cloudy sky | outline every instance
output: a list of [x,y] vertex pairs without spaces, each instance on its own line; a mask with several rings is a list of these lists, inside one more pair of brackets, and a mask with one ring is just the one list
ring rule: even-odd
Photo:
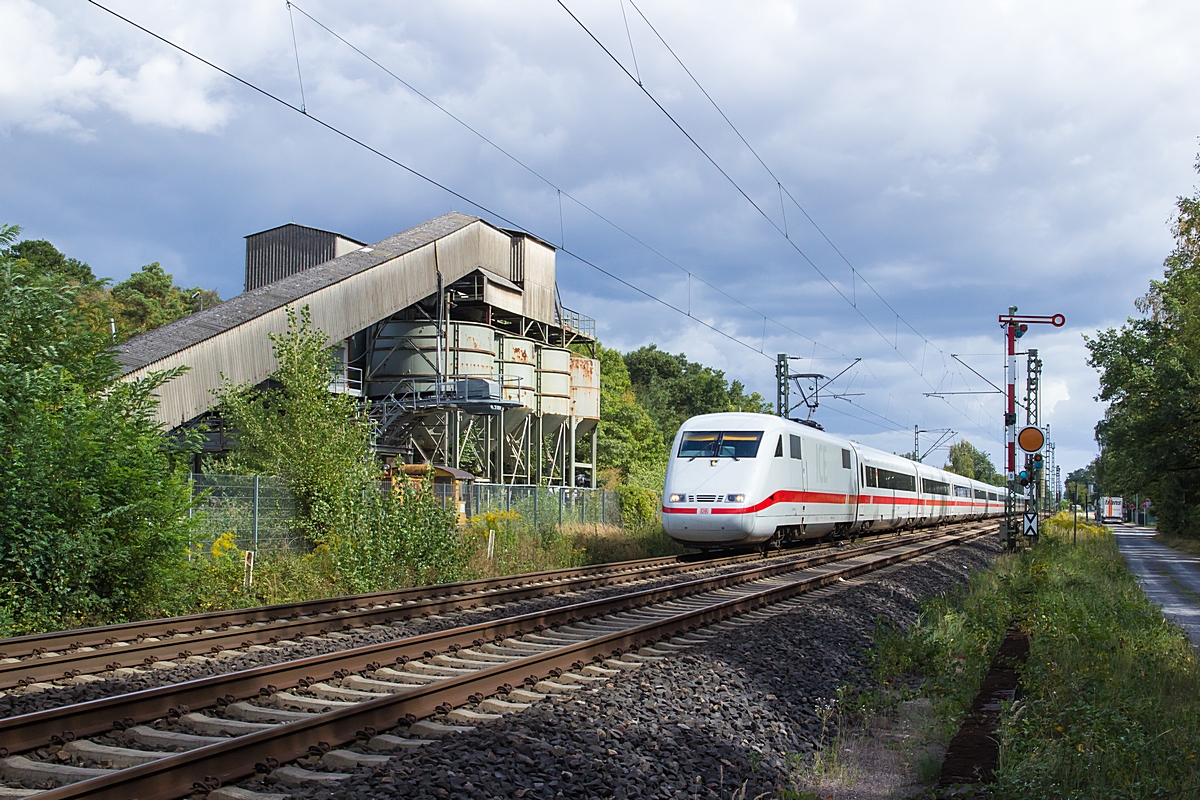
[[[1193,2],[717,2],[690,0],[564,0],[622,67],[556,1],[377,3],[304,0],[291,13],[281,0],[191,3],[110,1],[109,7],[464,196],[456,197],[85,2],[0,1],[0,221],[14,223],[116,279],[157,260],[184,285],[203,285],[230,297],[242,289],[245,234],[293,220],[371,242],[450,210],[500,215],[683,311],[673,310],[564,253],[558,259],[564,304],[596,318],[604,344],[627,349],[650,343],[713,365],[774,399],[773,354],[801,355],[794,368],[832,375],[858,359],[817,413],[826,428],[889,450],[912,449],[912,427],[952,430],[998,457],[1002,435],[998,394],[925,395],[988,389],[950,354],[1002,384],[1002,340],[995,316],[1014,304],[1028,314],[1066,314],[1065,329],[1033,329],[1022,345],[1039,348],[1045,365],[1043,404],[1064,472],[1090,461],[1099,406],[1082,336],[1125,319],[1171,247],[1168,225],[1175,197],[1193,192],[1200,107],[1191,93],[1200,82],[1200,5]],[[670,46],[762,160],[752,153],[663,44]]]

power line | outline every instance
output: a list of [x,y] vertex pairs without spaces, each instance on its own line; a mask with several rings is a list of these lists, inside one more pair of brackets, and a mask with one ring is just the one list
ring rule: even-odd
[[[692,318],[690,303],[690,282],[694,278],[706,286],[758,316],[789,332],[825,349],[841,358],[849,358],[849,356],[767,315],[726,291],[697,275],[570,193],[410,83],[336,31],[295,3],[290,3],[293,7],[317,26],[454,121],[539,180],[556,191],[559,201],[560,231],[560,242],[563,241],[563,228],[561,198],[566,197],[580,207],[647,250],[683,272],[689,282],[689,301],[687,310],[674,309]],[[890,398],[892,392],[865,363],[864,368]]]
[[[937,348],[901,315],[890,304],[857,269],[787,188],[709,93],[637,5],[633,0],[629,0],[631,5],[662,44],[731,129],[747,148],[758,162],[777,184],[780,193],[786,195],[814,228],[851,270],[853,279],[861,280],[899,319],[925,342]],[[784,210],[784,232],[786,237],[786,213]],[[851,303],[856,307],[856,300]]]
[[[172,41],[94,0],[87,0],[92,5],[174,49],[237,82],[268,99],[306,117],[332,133],[383,159],[425,182],[468,204],[516,229],[532,233],[526,227],[485,205],[480,203],[406,164],[318,117],[228,70]],[[580,254],[566,248],[561,248],[562,252],[637,293],[686,317],[719,335],[768,359],[773,359],[751,344],[699,318],[591,261]],[[803,334],[792,332],[844,358],[844,354]],[[855,406],[861,410],[887,421],[896,427],[899,423],[862,406]],[[854,415],[838,412],[871,424],[878,424]],[[868,367],[867,371],[882,387],[882,383]],[[753,311],[747,304],[730,297],[740,304]],[[772,319],[778,325],[786,330],[792,329]],[[293,3],[297,10],[306,13]],[[884,388],[890,398],[892,394]],[[700,278],[706,285],[712,285]],[[765,321],[770,318],[763,315]]]
[[[701,154],[734,188],[792,247],[858,314],[930,388],[934,388],[924,375],[898,348],[898,325],[901,320],[928,345],[933,344],[905,319],[863,278],[864,282],[895,316],[897,325],[896,343],[890,343],[886,336],[858,306],[855,300],[847,296],[757,203],[659,101],[625,66],[562,0],[556,0],[560,6],[618,67],[667,118]],[[699,82],[651,25],[654,32],[735,132],[751,151],[772,177],[776,177]],[[858,272],[795,199],[776,178],[777,183],[852,270],[852,276]],[[946,403],[978,427],[978,423],[952,404]],[[631,0],[632,4],[649,26],[649,21]],[[935,349],[944,355],[944,351],[934,345]]]
[[[91,4],[176,50],[224,75],[263,96],[313,121],[318,125],[474,207],[516,229],[536,235],[515,221],[468,197],[388,155],[348,133],[247,80],[212,62],[94,0],[86,0]],[[685,316],[697,323],[759,355],[763,355],[760,350],[711,324],[688,314],[681,309],[605,269],[579,254],[561,247],[561,251],[621,284],[658,303]]]
[[[570,193],[429,96],[421,91],[373,57],[294,3],[294,8],[316,25],[447,116],[546,185],[647,250],[683,272],[689,279],[694,278],[706,286],[750,311],[757,316],[763,317],[782,328],[843,358],[849,358],[847,355],[765,314],[683,266]],[[687,315],[692,315],[689,309]]]

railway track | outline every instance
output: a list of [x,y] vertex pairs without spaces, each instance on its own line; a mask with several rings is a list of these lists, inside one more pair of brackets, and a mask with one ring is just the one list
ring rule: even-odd
[[556,594],[714,569],[762,559],[758,554],[745,554],[713,559],[673,556],[367,594],[27,636],[0,640],[0,689],[37,685],[51,681],[218,654],[228,649],[240,649],[396,622],[408,619],[501,604]]
[[[741,623],[727,620],[789,599],[802,593],[947,547],[994,530],[994,523],[966,524],[949,531],[916,534],[758,564],[731,572],[562,607],[183,683],[0,720],[0,775],[29,785],[68,784],[37,794],[39,800],[82,797],[166,799],[215,790],[227,800],[245,796],[220,785],[269,771],[282,781],[331,780],[330,775],[287,763],[297,760],[331,769],[383,763],[397,750],[421,744],[421,734],[441,734],[444,725],[467,726],[522,708],[548,694],[567,692],[705,640],[704,626]],[[397,727],[405,735],[379,734]]]

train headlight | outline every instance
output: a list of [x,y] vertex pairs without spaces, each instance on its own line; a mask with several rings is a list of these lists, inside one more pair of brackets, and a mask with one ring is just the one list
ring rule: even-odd
[[745,502],[745,494],[727,494],[727,501],[733,503],[741,503]]
[[674,494],[674,493],[669,496],[669,502],[675,503],[679,502],[683,502],[685,496],[681,494]]

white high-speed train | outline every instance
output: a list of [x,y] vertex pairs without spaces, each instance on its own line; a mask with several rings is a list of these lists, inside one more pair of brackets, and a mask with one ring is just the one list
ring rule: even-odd
[[720,413],[694,417],[685,422],[675,438],[665,480],[662,510],[663,527],[670,537],[689,547],[710,548],[761,544],[937,524],[944,521],[979,519],[1003,514],[1006,490],[837,437],[808,425],[766,414]]

